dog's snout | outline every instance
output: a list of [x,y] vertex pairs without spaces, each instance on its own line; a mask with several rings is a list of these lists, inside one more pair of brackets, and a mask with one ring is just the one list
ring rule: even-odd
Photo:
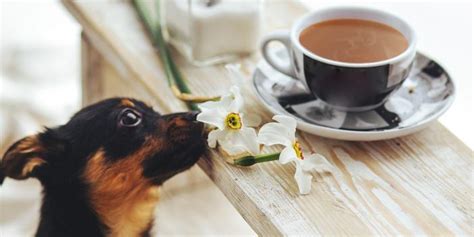
[[185,121],[190,121],[188,122],[196,121],[196,118],[199,113],[198,111],[189,111],[191,112],[177,113],[164,116],[163,115],[163,119],[164,119],[171,122],[175,122],[180,120],[184,122]]
[[165,116],[165,127],[167,134],[168,138],[174,142],[179,144],[183,144],[192,141],[196,141],[196,139],[201,139],[203,131],[203,127],[204,127],[202,123],[196,121],[196,118],[199,112],[193,111],[190,112],[178,113]]
[[188,112],[185,117],[187,117],[185,118],[191,121],[196,121],[197,116],[199,113],[199,111],[190,111],[192,112]]
[[198,111],[189,111],[191,112],[178,113],[167,115],[163,117],[165,122],[166,123],[163,123],[167,130],[172,130],[179,129],[177,130],[190,129],[202,129],[202,123],[198,122],[197,122],[196,118],[199,113]]

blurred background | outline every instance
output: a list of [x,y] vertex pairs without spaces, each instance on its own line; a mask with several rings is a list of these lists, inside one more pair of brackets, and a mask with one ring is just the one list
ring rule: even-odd
[[[26,135],[39,131],[43,126],[53,126],[66,122],[71,115],[80,108],[80,27],[59,2],[52,0],[1,0],[0,5],[1,10],[0,57],[0,154],[14,141]],[[474,147],[474,139],[472,133],[473,110],[472,101],[472,67],[472,41],[472,3],[467,1],[461,2],[448,1],[416,2],[407,1],[397,2],[374,1],[366,2],[340,1],[308,1],[302,1],[312,9],[336,5],[361,5],[383,9],[399,15],[413,25],[419,36],[418,50],[431,56],[447,68],[457,85],[457,97],[451,109],[438,120],[470,147]],[[37,224],[40,192],[40,188],[37,182],[30,180],[26,182],[19,182],[14,185],[5,185],[0,188],[0,236],[24,236],[33,234]],[[253,232],[240,217],[231,217],[238,214],[230,205],[225,203],[225,197],[209,182],[199,190],[214,202],[222,217],[204,223],[195,217],[195,225],[208,225],[208,234],[252,234]],[[182,202],[175,205],[188,204],[186,196],[182,196]],[[219,226],[219,221],[226,222],[226,227]],[[164,233],[173,233],[172,228],[167,232],[166,226]],[[194,234],[191,229],[187,234]]]
[[[1,0],[0,5],[1,22],[0,45],[1,52],[0,61],[0,151],[2,155],[11,143],[22,137],[40,130],[44,126],[53,126],[65,122],[80,106],[80,86],[79,41],[80,27],[66,11],[58,1],[49,0],[33,1],[19,1]],[[39,183],[33,179],[26,182],[15,182],[10,186],[6,181],[0,189],[0,236],[32,236],[37,226],[41,189]]]

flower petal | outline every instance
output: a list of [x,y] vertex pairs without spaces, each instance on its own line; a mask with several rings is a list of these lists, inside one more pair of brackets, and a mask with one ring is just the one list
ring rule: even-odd
[[229,112],[238,112],[238,110],[231,110],[230,108],[232,104],[234,101],[234,96],[231,94],[227,94],[223,96],[222,96],[220,101],[218,101],[219,104],[222,109]]
[[232,101],[228,108],[229,111],[235,112],[239,112],[243,106],[244,102],[242,96],[240,92],[240,88],[239,87],[234,85],[230,89],[230,95],[233,100]]
[[203,103],[199,104],[198,106],[202,111],[213,110],[217,110],[221,112],[222,113],[227,114],[230,112],[239,112],[237,111],[230,111],[229,108],[233,102],[235,96],[230,92],[226,93],[228,94],[223,95],[219,101],[210,101]]
[[241,130],[239,134],[240,138],[240,142],[245,146],[247,151],[253,155],[255,155],[259,153],[259,145],[257,141],[257,134],[255,130],[255,129],[247,127],[243,127],[239,130]]
[[255,114],[246,113],[242,113],[242,119],[245,126],[250,127],[256,127],[261,124],[261,119],[259,115]]
[[320,172],[331,172],[334,168],[327,160],[325,157],[319,154],[311,154],[307,156],[306,155],[304,160],[300,162],[300,165],[303,170],[306,171],[314,170]]
[[[287,129],[284,125],[277,123],[271,122],[273,123],[268,123],[261,127],[260,131],[259,132],[257,141],[262,144],[269,146],[278,144],[286,146],[292,146],[293,141],[289,135]],[[294,138],[294,133],[293,136]]]
[[244,146],[239,145],[235,145],[228,141],[223,141],[218,143],[220,144],[220,145],[223,150],[229,155],[233,156],[240,155],[246,152],[246,150]]
[[227,130],[226,133],[225,137],[224,137],[218,141],[221,147],[227,154],[232,155],[238,155],[243,153],[247,151],[246,148],[239,139],[240,139],[239,133],[236,131],[231,130]]
[[255,130],[251,128],[244,127],[239,130],[233,131],[235,130],[227,130],[225,138],[219,140],[219,143],[224,150],[230,155],[237,155],[246,152],[250,153],[254,155],[259,153],[259,146],[256,140],[257,136]]
[[297,159],[296,156],[294,149],[290,146],[286,147],[281,151],[279,158],[280,163],[285,164],[291,161],[293,161]]
[[208,146],[212,148],[215,148],[217,144],[217,141],[225,136],[225,131],[217,130],[212,130],[208,135]]
[[211,109],[202,112],[198,114],[196,120],[204,123],[212,125],[219,128],[221,130],[223,130],[225,127],[224,121],[225,119],[220,112],[216,109]]
[[198,103],[198,107],[202,110],[205,110],[214,109],[220,106],[220,101],[210,101],[206,102],[203,103],[199,104]]
[[286,126],[289,130],[296,130],[297,124],[296,120],[292,117],[285,115],[275,115],[273,118],[273,120],[277,121],[282,124]]
[[283,115],[275,115],[273,118],[273,119],[281,124],[285,127],[288,134],[287,137],[292,141],[296,140],[295,139],[295,136],[297,123],[295,119],[289,116]]
[[311,190],[311,186],[312,176],[309,172],[305,172],[296,162],[296,171],[294,177],[298,185],[299,190],[300,194],[304,195],[309,193]]

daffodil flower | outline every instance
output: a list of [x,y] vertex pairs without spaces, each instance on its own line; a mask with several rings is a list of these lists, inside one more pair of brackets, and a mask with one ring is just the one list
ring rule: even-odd
[[279,157],[279,161],[283,164],[294,161],[296,165],[296,171],[294,176],[299,188],[300,194],[308,194],[311,189],[311,182],[312,178],[311,171],[315,170],[318,171],[331,171],[331,164],[325,159],[325,157],[319,154],[306,154],[302,151],[301,146],[295,135],[296,129],[296,120],[288,116],[281,115],[277,115],[273,117],[276,122],[267,123],[260,129],[257,140],[260,143],[268,146],[277,145],[283,145],[284,147]]
[[220,101],[210,101],[199,105],[199,107],[202,112],[197,116],[197,120],[215,127],[217,127],[208,134],[208,146],[214,149],[218,143],[229,155],[235,155],[247,152],[254,155],[259,153],[259,145],[257,142],[257,135],[255,129],[250,126],[257,126],[259,122],[257,117],[251,116],[242,112],[243,100],[238,86],[232,86],[229,93],[221,97]]

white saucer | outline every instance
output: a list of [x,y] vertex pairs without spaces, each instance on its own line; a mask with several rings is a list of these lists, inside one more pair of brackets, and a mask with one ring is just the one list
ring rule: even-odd
[[[256,93],[266,107],[275,114],[284,114],[294,117],[298,123],[298,128],[309,133],[325,137],[343,140],[362,141],[367,141],[389,139],[406,135],[416,132],[426,127],[444,113],[451,105],[455,96],[455,88],[452,80],[448,74],[440,65],[421,53],[417,53],[411,74],[398,91],[393,94],[384,104],[372,110],[357,113],[337,111],[327,106],[308,92],[302,82],[293,79],[276,71],[263,60],[258,65],[253,77],[253,85]],[[281,50],[275,53],[284,61],[289,56]]]

